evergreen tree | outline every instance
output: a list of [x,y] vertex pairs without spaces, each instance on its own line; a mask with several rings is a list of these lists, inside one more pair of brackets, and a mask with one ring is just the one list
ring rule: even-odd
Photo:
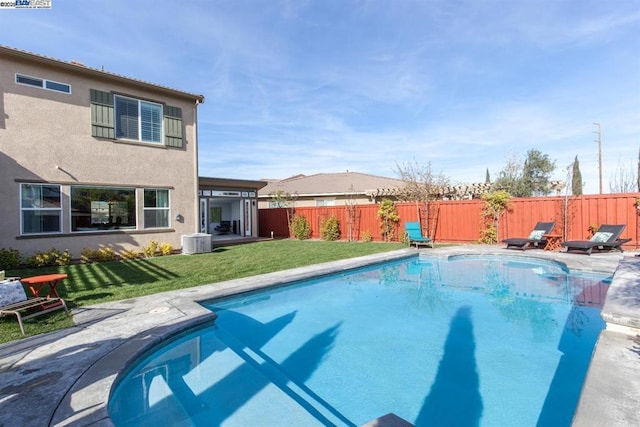
[[523,171],[523,181],[525,192],[524,196],[539,195],[548,195],[551,191],[549,187],[549,179],[555,168],[555,161],[551,161],[548,155],[541,152],[535,149],[532,149],[527,152],[527,157],[524,164]]
[[486,174],[485,183],[489,184],[491,182],[490,177],[489,169],[487,167],[486,172]]
[[551,191],[549,187],[549,179],[555,168],[555,161],[550,161],[549,156],[535,149],[532,149],[527,152],[527,156],[522,165],[516,157],[509,159],[493,185],[493,190],[504,190],[514,197],[529,197],[535,195],[548,195]]
[[572,181],[572,195],[583,195],[582,182],[582,178],[579,166],[578,156],[576,154],[575,160],[573,164]]

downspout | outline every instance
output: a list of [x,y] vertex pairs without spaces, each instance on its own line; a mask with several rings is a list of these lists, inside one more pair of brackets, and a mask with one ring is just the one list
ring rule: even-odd
[[200,233],[200,222],[201,214],[200,210],[199,189],[199,173],[198,150],[198,129],[197,125],[198,121],[197,109],[198,105],[204,102],[204,98],[200,99],[196,98],[193,109],[194,124],[193,122],[194,130],[194,155],[195,175],[194,190],[193,194],[195,194],[195,209],[194,211],[196,215],[195,222],[194,221],[195,226],[194,233]]

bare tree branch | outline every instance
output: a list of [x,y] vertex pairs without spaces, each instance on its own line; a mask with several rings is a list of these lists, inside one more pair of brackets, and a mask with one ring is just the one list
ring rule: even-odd
[[634,173],[632,165],[623,165],[619,161],[614,174],[611,178],[609,185],[611,193],[627,193],[636,192],[638,187],[637,178]]

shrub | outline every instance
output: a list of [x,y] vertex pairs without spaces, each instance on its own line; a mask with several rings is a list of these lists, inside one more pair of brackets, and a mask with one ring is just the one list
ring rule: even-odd
[[481,229],[480,232],[480,236],[479,243],[488,244],[493,244],[497,242],[498,238],[497,231],[495,227],[493,226],[487,226],[487,228],[485,229]]
[[81,263],[101,262],[105,262],[117,260],[117,255],[113,249],[106,247],[97,250],[93,250],[86,248],[82,250],[81,255]]
[[164,255],[171,255],[173,252],[173,247],[171,244],[167,243],[162,243],[159,248],[161,254]]
[[340,239],[340,234],[339,223],[335,215],[331,215],[323,220],[320,225],[320,231],[322,239],[326,241],[334,241]]
[[483,194],[484,205],[481,212],[481,219],[484,227],[480,232],[479,243],[492,244],[497,243],[499,238],[498,233],[499,220],[504,213],[511,210],[511,207],[509,201],[511,195],[507,192],[502,190],[498,190],[493,192]]
[[293,217],[291,223],[291,227],[292,233],[294,237],[300,240],[304,240],[309,238],[311,234],[311,230],[306,218],[302,216],[297,215]]
[[80,261],[81,263],[85,264],[93,262],[95,258],[95,251],[91,249],[87,248],[83,248],[81,252]]
[[65,266],[70,264],[72,260],[71,256],[68,249],[62,252],[61,252],[54,248],[44,252],[38,252],[26,260],[26,265],[30,267],[60,266]]
[[0,251],[0,270],[9,270],[18,268],[20,264],[21,260],[21,256],[19,250],[10,248],[2,248]]
[[151,240],[148,246],[143,246],[142,251],[143,255],[148,258],[149,257],[155,257],[158,251],[159,245],[160,244],[156,241]]
[[121,259],[126,260],[133,260],[139,258],[142,254],[138,251],[130,250],[124,250],[120,252],[120,255]]
[[362,241],[365,242],[370,242],[373,240],[370,231],[367,230],[363,232],[362,237]]
[[389,199],[383,199],[378,209],[377,215],[380,220],[381,233],[383,241],[388,242],[395,240],[396,234],[397,224],[400,220],[395,203]]
[[73,260],[72,256],[69,250],[65,249],[62,253],[54,249],[52,249],[52,256],[54,259],[54,265],[61,266],[65,266],[70,265]]

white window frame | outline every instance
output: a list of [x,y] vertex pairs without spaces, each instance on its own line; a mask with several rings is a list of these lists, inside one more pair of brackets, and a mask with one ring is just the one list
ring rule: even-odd
[[[114,122],[116,139],[131,140],[150,144],[163,145],[164,133],[164,108],[163,104],[121,95],[114,95]],[[136,118],[137,122],[137,139],[129,136],[119,136],[121,129],[118,113],[118,99],[137,102],[137,114]],[[147,139],[143,139],[143,123],[142,112],[143,104],[145,104],[159,108],[159,135],[158,140]],[[151,124],[152,129],[151,130],[153,134],[155,127]]]
[[[70,84],[42,78],[28,75],[24,74],[16,73],[15,76],[15,80],[16,84],[17,84],[29,87],[33,87],[55,92],[60,93],[71,95],[72,93],[72,89]],[[27,79],[29,79],[40,82],[40,85],[25,83],[18,81],[20,77]],[[50,82],[52,84],[65,86],[68,87],[68,91],[53,88],[49,86]]]
[[[114,230],[135,230],[139,222],[138,213],[138,203],[139,195],[136,187],[123,187],[80,185],[74,185],[70,187],[69,198],[69,212],[71,213],[69,221],[69,228],[72,233],[99,232],[106,232]],[[132,193],[135,200],[135,208],[134,212],[135,216],[135,225],[123,225],[116,227],[117,221],[115,221],[111,224],[105,222],[104,227],[94,226],[94,225],[77,227],[74,231],[73,214],[75,208],[73,204],[76,196],[75,191],[100,190],[100,189],[111,190],[109,191],[120,190],[130,191]],[[97,200],[94,202],[103,202],[105,201]],[[115,215],[117,218],[117,211]]]
[[[62,234],[62,221],[63,217],[62,206],[62,191],[61,186],[56,184],[36,183],[22,183],[20,186],[20,195],[19,199],[20,207],[20,234],[23,235]],[[25,186],[42,187],[57,187],[60,195],[59,203],[59,207],[23,207],[23,199]],[[54,212],[58,212],[58,231],[46,231],[26,232],[24,228],[25,226],[23,212],[36,212],[36,211],[40,212],[45,211]]]
[[[169,228],[171,225],[171,193],[168,189],[164,188],[144,188],[142,198],[143,213],[142,217],[144,229],[161,228]],[[166,191],[167,195],[167,207],[158,207],[157,205],[154,207],[147,207],[145,204],[146,199],[145,194],[146,191]],[[161,211],[165,211],[167,219],[167,224],[163,226],[147,226],[146,221],[146,213],[151,211],[156,212]],[[156,196],[156,202],[158,199]]]

